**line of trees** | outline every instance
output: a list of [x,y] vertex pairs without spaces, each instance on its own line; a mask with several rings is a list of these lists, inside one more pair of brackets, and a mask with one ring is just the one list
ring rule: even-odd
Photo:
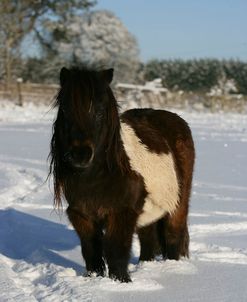
[[161,78],[164,86],[171,90],[196,91],[207,92],[212,88],[222,83],[223,84],[229,80],[233,80],[236,87],[236,91],[233,90],[232,93],[236,92],[247,95],[247,63],[236,60],[227,60],[205,59],[193,60],[153,60],[147,63],[144,68],[144,76],[146,80],[152,80],[156,78]]

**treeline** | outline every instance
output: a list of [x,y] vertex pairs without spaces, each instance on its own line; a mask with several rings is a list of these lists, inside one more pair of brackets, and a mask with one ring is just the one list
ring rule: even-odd
[[233,81],[237,91],[231,91],[229,92],[247,95],[247,62],[243,62],[238,60],[227,60],[205,59],[183,60],[177,59],[179,60],[153,60],[147,63],[144,68],[144,76],[145,80],[152,80],[156,78],[161,78],[164,86],[173,91],[184,90],[182,91],[206,92],[210,91],[210,89],[217,86],[220,82],[224,84],[229,80]]
[[[136,67],[131,70],[131,79],[133,83],[138,83],[147,81],[151,81],[157,78],[161,78],[163,86],[172,91],[176,91],[209,92],[212,88],[216,87],[224,89],[222,86],[226,85],[227,81],[232,81],[232,87],[227,88],[229,93],[235,93],[247,95],[247,62],[236,60],[199,59],[185,60],[178,59],[176,60],[154,60],[150,61],[145,64],[138,63],[137,59],[135,62]],[[53,83],[57,81],[58,65],[53,62],[46,61],[46,58],[29,58],[25,63],[22,72],[19,73],[23,77],[24,81],[39,83]],[[128,73],[130,76],[130,65],[115,66],[119,75],[121,71],[125,74],[117,77],[117,80],[125,82],[128,77]]]

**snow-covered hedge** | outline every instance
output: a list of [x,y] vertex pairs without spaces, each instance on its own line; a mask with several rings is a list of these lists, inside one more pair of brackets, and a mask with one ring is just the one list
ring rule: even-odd
[[211,87],[217,86],[220,81],[224,78],[228,80],[234,80],[238,92],[247,95],[247,62],[243,62],[236,60],[227,60],[203,59],[198,60],[153,60],[148,62],[145,66],[145,70],[144,75],[146,80],[152,80],[156,78],[161,78],[164,86],[172,90],[195,91],[210,91]]

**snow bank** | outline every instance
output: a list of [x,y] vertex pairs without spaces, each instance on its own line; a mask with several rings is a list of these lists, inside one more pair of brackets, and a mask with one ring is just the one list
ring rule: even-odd
[[216,114],[178,111],[191,125],[195,141],[197,157],[189,218],[191,242],[190,248],[191,260],[171,261],[162,262],[158,257],[154,262],[138,264],[139,244],[136,235],[133,240],[132,256],[129,267],[133,283],[129,284],[121,284],[106,278],[84,278],[85,264],[81,258],[79,241],[64,214],[60,215],[53,210],[51,190],[46,180],[48,169],[47,157],[51,135],[51,126],[55,111],[43,106],[37,107],[30,104],[23,107],[0,103],[0,135],[1,139],[0,150],[0,301],[115,301],[150,301],[224,301],[245,302],[247,295],[246,283],[247,273],[247,183],[246,179],[247,145],[247,116],[236,114]]

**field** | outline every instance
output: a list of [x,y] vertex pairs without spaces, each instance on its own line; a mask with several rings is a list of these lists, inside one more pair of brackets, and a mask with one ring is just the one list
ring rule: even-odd
[[155,262],[138,264],[139,244],[134,236],[131,260],[129,267],[133,283],[129,284],[121,284],[106,278],[86,278],[82,276],[85,271],[84,263],[81,259],[79,241],[63,212],[59,214],[53,209],[52,198],[52,184],[46,181],[48,170],[47,155],[48,157],[52,122],[55,113],[46,107],[29,105],[22,108],[3,103],[0,107],[0,285],[0,302],[13,301],[17,302],[30,301],[143,301],[162,301],[175,302],[197,301],[242,302],[247,301],[247,165],[247,115],[182,111],[177,112],[188,121],[192,129],[195,141],[197,155],[189,219],[191,241],[190,248],[190,259],[162,262],[159,258]]

